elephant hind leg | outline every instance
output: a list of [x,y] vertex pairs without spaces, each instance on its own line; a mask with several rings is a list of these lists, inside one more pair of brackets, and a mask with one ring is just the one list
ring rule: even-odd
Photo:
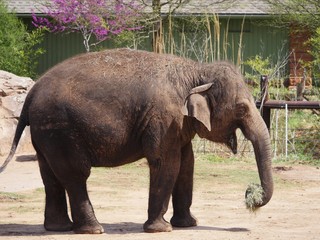
[[[104,232],[103,228],[96,219],[93,208],[89,199],[87,191],[86,182],[90,174],[90,167],[89,156],[85,148],[80,148],[76,146],[82,146],[81,138],[71,137],[73,133],[66,130],[56,130],[49,136],[42,134],[34,134],[39,140],[34,138],[34,145],[39,145],[38,149],[44,149],[43,156],[39,162],[42,176],[45,185],[46,193],[46,203],[45,228],[49,230],[62,231],[64,225],[68,226],[66,230],[72,230],[76,233],[98,234]],[[67,215],[66,192],[68,194],[73,224],[68,220]],[[62,224],[59,224],[61,218]]]
[[45,188],[46,197],[45,212],[45,217],[44,226],[46,230],[51,231],[71,231],[73,225],[69,218],[67,210],[67,206],[66,195],[65,190],[48,165],[44,157],[38,151],[37,154],[39,163],[40,171]]

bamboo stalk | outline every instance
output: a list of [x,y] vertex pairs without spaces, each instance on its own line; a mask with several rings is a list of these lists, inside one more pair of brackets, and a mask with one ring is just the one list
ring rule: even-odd
[[180,55],[184,57],[186,57],[186,48],[187,50],[186,43],[186,36],[184,30],[185,26],[183,24],[182,30],[180,42]]
[[216,45],[216,59],[219,60],[220,60],[220,24],[218,15],[214,14],[213,16],[214,28],[214,33]]
[[228,60],[228,49],[229,43],[228,39],[229,27],[230,18],[228,18],[226,25],[224,34],[223,47],[223,58],[224,60]]
[[[208,40],[209,38],[209,47],[210,49],[211,63],[214,59],[214,52],[213,48],[212,35],[211,28],[210,19],[208,15],[206,14],[207,29],[209,37]],[[207,45],[206,48],[207,50]],[[206,42],[207,44],[207,41]]]
[[175,52],[175,45],[173,33],[173,24],[171,12],[168,19],[168,48],[171,54],[174,54]]
[[242,59],[242,46],[243,32],[245,21],[245,17],[244,15],[243,20],[241,25],[241,29],[240,36],[238,49],[237,60],[237,65],[240,66]]

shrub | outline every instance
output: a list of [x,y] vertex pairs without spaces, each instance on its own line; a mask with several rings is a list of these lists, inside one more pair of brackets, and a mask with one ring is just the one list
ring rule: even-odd
[[318,28],[317,28],[314,34],[310,39],[309,42],[311,45],[312,49],[310,52],[314,59],[312,63],[313,75],[314,73],[315,80],[315,84],[318,88],[320,85],[320,45],[320,27]]
[[44,53],[43,49],[39,48],[38,45],[42,42],[43,38],[43,31],[38,29],[29,32],[24,24],[19,20],[15,14],[9,13],[7,7],[2,0],[0,0],[0,69],[3,70],[8,71],[21,76],[25,76],[34,77],[35,75],[37,64],[37,59],[39,55]]

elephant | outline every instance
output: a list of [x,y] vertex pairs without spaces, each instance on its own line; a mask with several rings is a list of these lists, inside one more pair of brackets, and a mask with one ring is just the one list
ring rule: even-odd
[[[96,218],[87,191],[87,181],[92,167],[115,167],[146,158],[148,163],[150,174],[147,220],[143,226],[144,232],[169,232],[175,227],[188,227],[197,225],[197,220],[190,211],[192,202],[194,163],[194,155],[192,147],[192,139],[197,135],[208,140],[225,144],[236,154],[237,148],[236,130],[240,129],[253,146],[263,194],[262,201],[256,204],[257,208],[268,203],[273,193],[270,137],[266,126],[243,79],[242,75],[234,65],[225,61],[219,61],[212,63],[201,63],[188,59],[168,54],[159,54],[140,50],[122,49],[115,49],[82,54],[72,57],[53,67],[40,77],[28,94],[22,110],[10,152],[0,170],[2,172],[12,158],[25,127],[30,126],[32,142],[37,154],[39,167],[46,194],[44,218],[44,228],[49,231],[72,231],[79,233],[99,234],[105,231]],[[169,223],[163,218],[172,195],[173,215]],[[72,219],[68,215],[66,193],[69,198]]]

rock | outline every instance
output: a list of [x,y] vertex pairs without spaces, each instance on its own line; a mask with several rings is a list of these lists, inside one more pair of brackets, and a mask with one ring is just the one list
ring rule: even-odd
[[[17,124],[23,104],[27,95],[27,94],[34,84],[34,81],[30,78],[24,77],[20,77],[8,72],[0,70],[0,137],[0,156],[5,156],[9,153]],[[35,152],[31,143],[30,132],[29,127],[26,127],[20,141],[18,146],[17,153],[33,153]]]

